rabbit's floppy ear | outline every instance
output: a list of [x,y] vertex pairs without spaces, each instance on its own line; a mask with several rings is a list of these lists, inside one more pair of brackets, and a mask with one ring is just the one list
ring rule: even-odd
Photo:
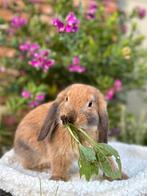
[[106,101],[104,99],[103,95],[100,95],[98,99],[98,106],[99,122],[98,128],[99,134],[99,142],[103,143],[107,143],[108,137],[108,119],[107,106]]
[[48,113],[45,119],[40,132],[37,140],[40,141],[46,138],[46,136],[48,136],[50,140],[52,136],[54,131],[56,128],[58,124],[57,121],[57,114],[59,103],[57,102],[53,102],[49,109]]
[[52,104],[49,109],[48,113],[45,119],[40,132],[37,140],[40,141],[44,139],[48,136],[49,139],[51,139],[53,135],[53,134],[56,129],[58,125],[58,109],[60,104],[63,100],[67,91],[68,88],[64,89],[66,90],[61,91],[58,95],[56,99]]

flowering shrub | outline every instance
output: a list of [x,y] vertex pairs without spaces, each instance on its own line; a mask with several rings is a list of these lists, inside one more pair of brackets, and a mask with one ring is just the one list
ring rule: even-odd
[[79,26],[78,28],[78,26],[80,22],[79,21],[76,17],[74,13],[72,12],[71,12],[67,15],[66,20],[66,24],[63,23],[60,19],[56,18],[54,18],[52,22],[55,27],[56,25],[58,32],[64,32],[69,33],[73,32],[73,33],[78,31]]
[[[9,77],[6,85],[0,89],[8,105],[15,113],[23,108],[31,108],[36,106],[55,97],[58,91],[69,84],[77,82],[86,83],[97,87],[104,93],[108,104],[110,119],[110,128],[115,129],[119,129],[120,113],[119,104],[125,104],[126,94],[130,89],[144,86],[147,73],[146,52],[141,46],[144,36],[139,33],[137,28],[136,19],[143,19],[146,14],[146,9],[139,7],[133,9],[132,13],[128,14],[120,10],[114,2],[105,0],[101,1],[90,0],[87,8],[84,8],[82,4],[74,5],[73,1],[60,0],[60,4],[50,0],[49,3],[52,7],[53,11],[51,17],[48,13],[48,22],[41,19],[41,14],[35,6],[37,1],[24,1],[25,6],[22,11],[27,12],[27,19],[22,17],[20,13],[15,15],[9,23],[1,19],[0,22],[0,28],[4,26],[7,28],[2,28],[2,32],[0,36],[1,45],[9,46],[16,50],[15,55],[11,58],[2,58],[0,72],[7,75],[7,69],[13,69],[17,71],[16,79],[9,82]],[[17,8],[13,7],[13,12],[16,12]]]
[[16,27],[17,29],[22,27],[27,24],[27,20],[19,16],[14,16],[11,21],[10,27],[15,29]]

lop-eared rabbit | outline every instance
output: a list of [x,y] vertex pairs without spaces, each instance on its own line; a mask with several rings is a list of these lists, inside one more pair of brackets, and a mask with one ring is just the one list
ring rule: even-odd
[[[105,101],[104,97],[99,90],[91,86],[82,84],[73,84],[66,88],[58,94],[55,100],[51,102],[43,104],[34,109],[28,113],[20,123],[16,131],[14,143],[14,148],[19,160],[24,168],[36,170],[46,168],[51,168],[52,173],[51,180],[63,180],[65,181],[69,179],[69,169],[74,159],[78,159],[78,155],[79,156],[77,147],[73,148],[73,142],[69,133],[64,125],[68,122],[72,123],[76,126],[82,128],[86,131],[98,142],[107,143],[108,135],[107,137],[108,129],[108,122],[107,105]],[[114,165],[114,169],[116,169],[115,165],[112,159],[112,165]],[[123,179],[125,175],[122,174]]]

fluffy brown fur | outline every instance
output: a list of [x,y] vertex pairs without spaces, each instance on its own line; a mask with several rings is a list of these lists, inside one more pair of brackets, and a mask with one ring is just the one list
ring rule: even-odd
[[61,179],[64,180],[68,180],[69,177],[68,174],[69,169],[73,160],[78,158],[78,151],[76,146],[73,147],[72,139],[68,132],[64,127],[64,123],[68,121],[74,123],[78,127],[84,128],[94,139],[98,141],[107,143],[108,121],[108,117],[107,112],[106,103],[103,96],[100,91],[93,87],[88,85],[80,84],[73,84],[61,92],[54,101],[39,106],[27,114],[23,120],[20,123],[16,131],[14,143],[14,148],[17,155],[20,161],[24,168],[33,169],[51,168],[52,174],[51,179],[57,180]]

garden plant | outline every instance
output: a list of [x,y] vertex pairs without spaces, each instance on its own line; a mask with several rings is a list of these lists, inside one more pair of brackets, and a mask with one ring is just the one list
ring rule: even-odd
[[[125,132],[121,133],[122,125],[122,109],[126,104],[126,96],[128,91],[138,88],[143,88],[146,81],[147,67],[146,51],[142,46],[144,37],[139,31],[137,21],[141,20],[145,17],[146,13],[145,9],[138,6],[133,9],[131,13],[125,13],[112,0],[89,0],[88,5],[79,0],[76,4],[71,0],[60,0],[60,2],[49,0],[45,2],[51,7],[51,13],[46,13],[44,19],[42,12],[39,8],[42,4],[38,1],[32,0],[23,0],[24,5],[20,11],[15,3],[7,6],[13,12],[13,16],[10,21],[5,21],[1,16],[0,21],[0,45],[14,49],[14,55],[10,58],[4,57],[0,59],[0,79],[1,77],[0,94],[4,103],[8,109],[11,123],[12,126],[8,125],[8,118],[5,123],[1,117],[0,132],[0,141],[5,146],[9,145],[16,126],[22,116],[35,107],[54,98],[59,91],[68,85],[74,83],[84,83],[92,85],[100,89],[108,102],[108,107],[110,122],[110,135],[119,134],[119,139],[128,142],[137,142],[129,139],[121,134],[127,134],[127,127],[125,127]],[[142,126],[138,127],[133,133],[139,131],[147,132],[147,127]],[[144,139],[138,141],[144,145],[147,140],[147,135]],[[131,119],[130,114],[126,113],[126,118]]]

